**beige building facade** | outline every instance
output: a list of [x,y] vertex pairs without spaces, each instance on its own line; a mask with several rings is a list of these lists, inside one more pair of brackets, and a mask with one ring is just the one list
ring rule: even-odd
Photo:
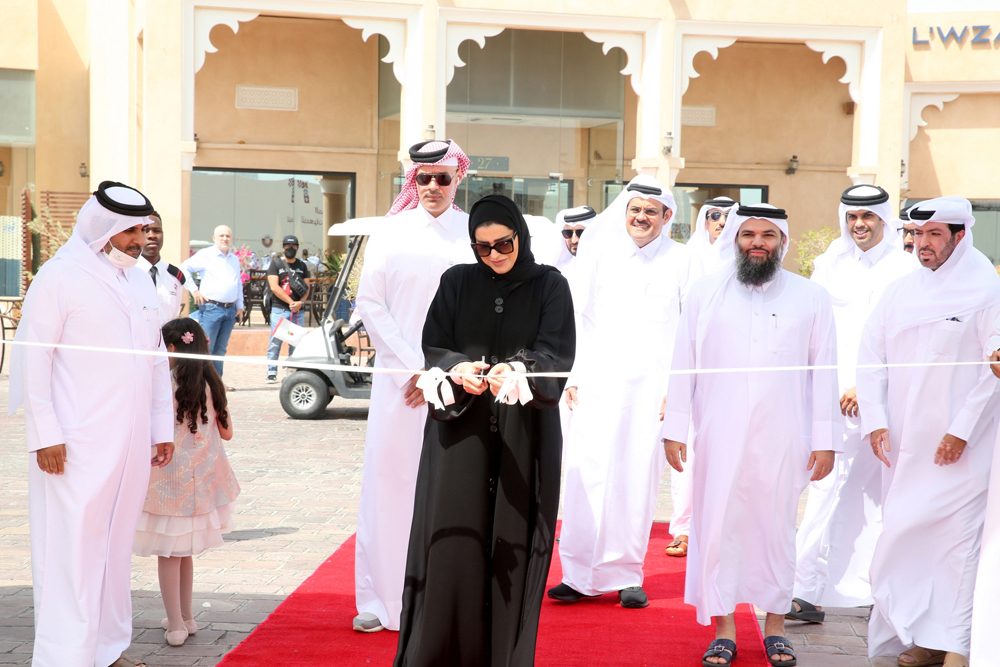
[[134,184],[149,196],[165,220],[165,257],[177,263],[207,239],[216,223],[232,225],[237,241],[259,254],[277,249],[282,235],[295,232],[313,254],[331,246],[325,230],[346,218],[385,214],[399,187],[409,145],[428,138],[453,138],[473,157],[472,171],[460,190],[458,203],[465,208],[487,193],[508,193],[525,212],[553,218],[561,207],[589,204],[600,211],[636,172],[650,173],[673,186],[681,208],[670,234],[683,241],[700,202],[722,193],[747,202],[766,201],[788,209],[793,239],[822,226],[835,227],[838,195],[852,183],[876,183],[901,203],[948,194],[966,196],[976,204],[976,243],[1000,262],[1000,108],[1000,4],[995,0],[846,0],[834,2],[687,0],[581,0],[570,2],[511,0],[5,0],[0,34],[0,215],[19,215],[22,193],[87,192],[108,178]]

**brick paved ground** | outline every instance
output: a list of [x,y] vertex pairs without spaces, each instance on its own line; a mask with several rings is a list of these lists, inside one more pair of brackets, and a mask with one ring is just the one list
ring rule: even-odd
[[[242,488],[236,515],[237,528],[228,538],[224,547],[195,558],[195,614],[201,630],[182,647],[167,647],[160,624],[164,615],[159,597],[155,558],[133,558],[134,642],[125,654],[150,666],[214,665],[258,624],[328,556],[354,532],[361,476],[367,402],[334,399],[324,419],[309,422],[288,420],[278,402],[277,385],[263,385],[264,368],[229,363],[225,380],[237,389],[229,395],[237,435],[226,448]],[[23,411],[11,417],[0,416],[0,664],[29,664],[33,629],[27,502],[27,458],[24,454]],[[866,667],[864,610],[833,610],[827,624],[787,628],[800,653],[802,667]],[[670,518],[669,475],[664,476],[656,519],[666,521]],[[0,378],[0,406],[5,406],[8,392],[6,368]],[[870,664],[891,665],[894,661]]]

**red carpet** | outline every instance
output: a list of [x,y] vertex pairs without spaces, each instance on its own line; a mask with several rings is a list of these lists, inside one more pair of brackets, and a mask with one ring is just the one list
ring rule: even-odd
[[[645,610],[624,610],[618,605],[616,594],[568,605],[544,598],[536,657],[538,667],[637,667],[657,665],[700,665],[702,654],[714,635],[711,627],[697,625],[693,607],[683,605],[684,567],[686,560],[664,556],[664,548],[670,541],[667,524],[657,522],[653,527],[645,567],[645,588],[651,603]],[[368,635],[353,632],[349,623],[356,614],[354,591],[354,539],[353,535],[244,641],[218,664],[223,667],[261,667],[274,665],[351,667],[358,666],[390,667],[395,654],[398,633],[385,631]],[[739,657],[737,667],[767,667],[757,622],[748,605],[740,605],[737,614]],[[558,584],[562,576],[557,553],[549,574],[549,586]]]

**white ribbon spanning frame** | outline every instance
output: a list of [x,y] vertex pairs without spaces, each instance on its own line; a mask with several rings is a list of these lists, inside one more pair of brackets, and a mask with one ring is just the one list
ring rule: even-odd
[[[445,372],[440,369],[420,370],[399,369],[297,361],[287,359],[283,361],[254,357],[207,355],[161,351],[125,349],[12,340],[0,340],[0,344],[17,346],[36,347],[107,353],[131,354],[145,356],[191,359],[270,366],[279,366],[300,369],[323,370],[378,374],[430,375],[440,372],[453,377],[480,377],[475,373],[463,373]],[[660,371],[665,376],[757,372],[781,372],[823,370],[837,370],[840,366],[832,365],[710,368]],[[854,365],[856,369],[968,366],[982,366],[1000,363],[995,361],[977,361],[886,363]],[[566,378],[580,375],[572,372],[514,372],[507,377],[518,376],[524,379],[533,377]],[[611,372],[614,367],[607,367]]]

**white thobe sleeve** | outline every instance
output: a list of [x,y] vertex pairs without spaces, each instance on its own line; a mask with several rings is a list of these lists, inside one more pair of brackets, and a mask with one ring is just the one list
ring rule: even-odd
[[[155,357],[151,387],[151,410],[150,421],[152,445],[174,441],[174,432],[175,416],[173,402],[173,391],[170,377],[169,360],[166,356]],[[167,352],[161,336],[159,347],[161,352]]]
[[596,285],[596,262],[591,261],[591,254],[582,259],[578,258],[574,273],[577,289],[572,295],[575,300],[579,296],[581,303],[573,305],[578,315],[578,323],[576,353],[571,376],[567,380],[566,387],[579,387],[581,378],[591,373],[596,360],[600,359],[600,348],[596,333],[595,291]]
[[[53,364],[56,351],[55,347],[26,346],[23,351],[22,376],[28,452],[65,443],[65,438],[53,405]],[[33,282],[28,294],[28,315],[19,324],[18,339],[27,342],[56,344],[60,342],[67,313],[64,290],[58,290],[58,282],[50,272],[41,272]]]
[[843,452],[843,420],[840,413],[838,376],[836,367],[837,361],[836,329],[831,299],[826,290],[820,291],[810,339],[809,358],[808,362],[810,366],[831,366],[827,369],[815,369],[810,371],[811,381],[812,413],[811,450]]
[[[685,443],[688,438],[691,415],[691,409],[698,376],[692,373],[672,373],[669,379],[660,438]],[[696,339],[698,308],[693,300],[686,300],[682,309],[674,344],[673,356],[671,366],[671,371],[687,371],[695,369],[699,361],[696,357]]]
[[[986,410],[991,398],[997,393],[1000,383],[987,364],[980,368],[979,380],[967,397],[962,408],[949,427],[948,433],[967,442],[971,446],[980,439],[971,440],[970,436]],[[994,307],[977,313],[979,338],[984,354],[984,361],[994,350],[990,349],[989,339],[998,333],[994,327],[994,323],[1000,313],[1000,308]],[[994,442],[990,437],[989,442]]]
[[[877,430],[888,428],[888,368],[883,365],[887,363],[887,349],[885,329],[885,308],[887,303],[891,303],[893,291],[888,288],[881,298],[866,323],[862,332],[857,362],[856,379],[856,389],[860,418],[864,435],[868,435]],[[878,367],[864,367],[874,365]]]
[[[356,308],[360,313],[367,332],[371,338],[382,366],[388,368],[418,370],[424,367],[424,359],[422,350],[414,349],[408,344],[392,314],[386,299],[386,259],[382,240],[377,234],[369,238],[356,301]],[[404,374],[391,374],[390,376],[400,389],[411,377]]]

